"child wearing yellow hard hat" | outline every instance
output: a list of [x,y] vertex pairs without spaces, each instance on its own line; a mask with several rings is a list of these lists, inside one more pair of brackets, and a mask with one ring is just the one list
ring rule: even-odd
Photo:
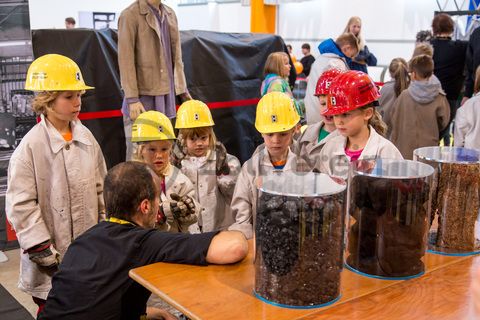
[[93,88],[85,84],[80,69],[74,61],[62,55],[48,54],[33,61],[28,70],[25,89],[38,92],[33,101],[33,109],[40,117],[41,121],[26,134],[14,152],[9,162],[6,198],[6,213],[15,230],[21,249],[19,288],[32,296],[40,311],[44,304],[51,286],[51,277],[72,241],[88,229],[104,219],[103,180],[106,174],[106,166],[102,152],[94,136],[77,118],[81,109],[81,97],[84,91]]
[[159,187],[161,191],[161,207],[158,213],[157,225],[159,229],[171,232],[199,233],[197,221],[202,208],[195,198],[195,190],[190,180],[177,168],[171,165],[170,160],[172,148],[176,137],[170,120],[163,114],[157,111],[148,111],[139,115],[132,127],[132,142],[139,144],[133,159],[148,164],[161,180],[161,184]]
[[256,192],[255,179],[261,175],[267,175],[275,171],[297,171],[297,157],[290,149],[291,144],[295,130],[300,118],[295,108],[292,100],[288,95],[278,92],[271,92],[262,97],[257,106],[256,113],[255,127],[262,135],[265,147],[258,148],[251,158],[243,165],[235,188],[231,206],[235,219],[235,223],[229,227],[229,230],[237,230],[243,232],[247,238],[252,238],[253,234],[253,221],[256,210],[257,195]]
[[178,110],[175,127],[179,130],[179,136],[178,143],[174,146],[173,163],[193,182],[197,197],[204,209],[201,213],[199,222],[202,232],[224,230],[234,222],[230,206],[233,193],[240,168],[240,161],[235,157],[227,153],[225,146],[217,140],[213,129],[214,123],[210,110],[206,104],[197,100],[190,100],[183,103]]

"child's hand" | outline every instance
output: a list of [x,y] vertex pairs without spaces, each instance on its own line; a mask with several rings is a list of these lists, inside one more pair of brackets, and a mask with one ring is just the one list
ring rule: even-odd
[[176,143],[175,143],[172,150],[171,157],[171,164],[180,169],[181,169],[182,165],[181,163],[184,158],[185,158],[185,154],[183,151],[181,146]]
[[224,175],[228,175],[230,172],[230,168],[228,164],[227,157],[227,151],[223,144],[219,143],[216,146],[216,174],[217,176]]
[[139,101],[129,105],[129,111],[130,119],[133,121],[137,119],[140,114],[146,111],[144,108],[143,104]]
[[46,241],[25,251],[29,254],[29,259],[35,263],[40,266],[49,268],[56,267],[60,262],[60,254],[56,250],[51,244],[50,241]]

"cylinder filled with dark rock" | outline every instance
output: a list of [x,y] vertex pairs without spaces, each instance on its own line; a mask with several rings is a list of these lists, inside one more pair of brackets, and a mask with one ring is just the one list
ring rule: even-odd
[[313,173],[295,173],[281,172],[258,179],[258,199],[256,216],[254,224],[255,234],[255,295],[264,301],[284,307],[305,308],[320,307],[334,302],[340,295],[340,276],[343,266],[343,249],[346,185],[343,180],[337,180],[325,174]]
[[467,255],[480,253],[480,237],[479,214],[480,204],[479,200],[480,172],[480,151],[476,150],[457,147],[425,147],[414,150],[414,159],[429,164],[435,168],[434,183],[430,195],[432,203],[432,218],[430,222],[430,229],[428,243],[430,252],[449,255]]
[[348,268],[358,273],[376,278],[392,279],[405,279],[419,276],[424,273],[425,266],[423,261],[427,245],[428,228],[431,211],[429,196],[434,170],[431,166],[418,162],[407,160],[378,159],[374,160],[359,160],[352,162],[349,173],[348,200],[347,210],[349,214],[347,243],[346,262]]

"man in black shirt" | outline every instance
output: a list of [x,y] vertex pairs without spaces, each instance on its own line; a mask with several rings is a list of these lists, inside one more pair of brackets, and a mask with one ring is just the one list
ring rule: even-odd
[[242,233],[234,231],[202,234],[164,233],[154,229],[160,206],[160,180],[144,163],[126,162],[116,166],[109,171],[105,179],[104,194],[106,209],[109,218],[88,230],[71,244],[59,268],[52,281],[52,287],[44,309],[39,315],[38,319],[139,319],[143,318],[152,319],[165,315],[162,310],[145,307],[151,292],[129,278],[128,273],[130,269],[161,261],[166,262],[205,265],[209,263],[224,264],[232,263],[242,260],[248,252],[247,242]]
[[303,74],[307,77],[308,77],[310,73],[311,65],[314,63],[315,59],[311,54],[310,51],[310,46],[308,43],[304,43],[302,46],[302,52],[304,56],[301,60],[300,62],[302,63],[303,67]]

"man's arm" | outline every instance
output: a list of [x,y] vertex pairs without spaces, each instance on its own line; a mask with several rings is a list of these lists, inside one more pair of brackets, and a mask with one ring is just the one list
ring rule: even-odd
[[218,234],[213,238],[211,242],[208,250],[206,259],[208,263],[217,264],[225,264],[234,263],[242,260],[248,253],[248,244],[246,239],[242,232],[238,231],[223,231]]

